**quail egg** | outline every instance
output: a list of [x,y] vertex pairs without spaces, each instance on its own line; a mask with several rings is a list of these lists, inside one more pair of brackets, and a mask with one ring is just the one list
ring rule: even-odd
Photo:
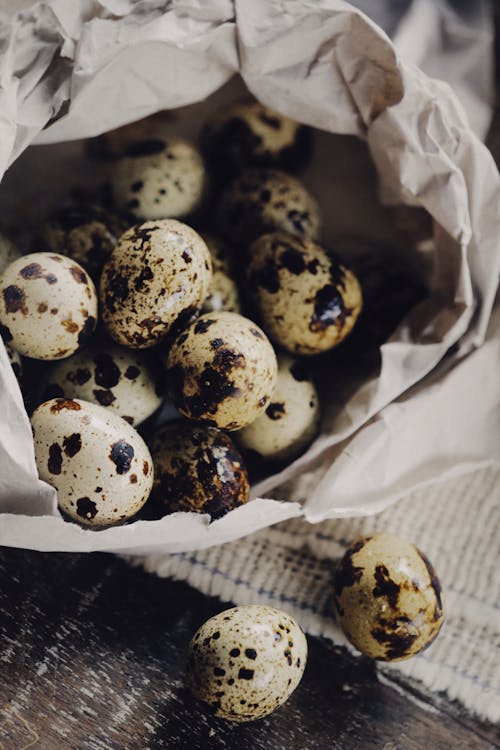
[[338,344],[349,334],[359,315],[362,305],[361,288],[354,274],[325,251],[321,246],[309,239],[293,237],[281,231],[262,236],[252,244],[248,278],[260,314],[263,327],[273,340],[292,353],[311,355],[330,349]]
[[288,461],[297,457],[308,445],[316,435],[319,424],[319,405],[317,391],[305,367],[300,362],[285,355],[279,355],[277,381],[270,402],[261,416],[237,433],[238,442],[245,450],[249,450],[266,460]]
[[22,383],[23,368],[21,356],[19,354],[9,343],[5,343],[5,347],[9,361],[16,377],[19,383]]
[[20,257],[21,253],[13,242],[2,234],[0,234],[0,274],[14,261]]
[[50,251],[68,255],[84,267],[95,282],[99,279],[104,264],[108,259],[119,237],[127,228],[124,221],[108,213],[101,207],[89,204],[69,205],[58,211],[41,227],[40,237],[45,249]]
[[152,501],[169,513],[180,511],[191,511],[210,514],[212,520],[220,517],[234,508],[247,502],[249,495],[249,484],[246,470],[242,457],[227,434],[212,427],[208,427],[177,420],[156,432],[150,445],[155,471],[155,479]]
[[135,142],[143,142],[162,134],[164,127],[162,121],[168,113],[160,112],[119,127],[88,139],[85,143],[85,151],[88,156],[99,161],[112,161],[125,155],[128,148]]
[[95,328],[97,316],[97,295],[93,282],[83,268],[70,258],[55,253],[34,253],[19,258],[9,265],[0,277],[0,318],[2,338],[21,354],[35,359],[54,360],[70,356],[81,346],[87,343]]
[[369,657],[385,661],[400,661],[411,657],[428,647],[436,637],[443,623],[443,612],[440,583],[430,562],[414,545],[395,535],[384,533],[379,533],[373,536],[359,539],[351,544],[341,561],[334,577],[334,606],[341,626],[346,636],[356,648]]
[[70,358],[56,365],[49,374],[43,389],[42,401],[57,397],[86,400],[108,408],[136,427],[153,414],[161,405],[162,386],[159,366],[155,367],[154,362],[146,359],[143,353],[129,351],[107,343],[95,345],[78,352]]
[[188,226],[175,220],[159,220],[132,227],[121,237],[103,271],[100,284],[100,295],[103,321],[111,337],[119,343],[135,349],[149,348],[155,345],[176,327],[188,321],[200,308],[207,295],[212,275],[210,253],[200,236]]
[[234,722],[246,722],[261,718],[273,712],[289,698],[301,680],[307,660],[307,642],[304,634],[295,620],[282,611],[266,606],[249,605],[235,607],[221,612],[204,623],[195,634],[189,645],[187,667],[187,682],[195,697],[208,704],[215,715]]
[[256,101],[244,101],[233,104],[218,111],[206,125],[202,133],[203,150],[215,172],[230,177],[235,175],[247,167],[256,166],[292,169],[303,165],[310,153],[310,129],[286,117]]
[[138,433],[125,421],[117,415],[102,407],[85,401],[57,398],[45,402],[36,409],[31,419],[35,445],[35,457],[40,478],[57,489],[59,507],[72,519],[86,526],[100,527],[120,523],[137,513],[147,500],[153,484],[153,464],[148,448]]
[[221,229],[228,238],[237,242],[248,244],[264,233],[280,229],[300,237],[317,238],[320,227],[320,215],[317,203],[298,179],[278,170],[253,169],[244,173],[232,183],[222,196],[219,208],[219,217]]
[[231,259],[227,246],[224,242],[209,235],[203,234],[202,236],[208,247],[212,258],[213,274],[209,289],[208,295],[203,304],[201,312],[226,311],[239,313],[241,308],[238,287],[234,280]]
[[119,210],[130,214],[142,220],[169,218],[183,218],[195,212],[200,206],[204,197],[206,186],[206,176],[204,164],[201,156],[195,147],[187,141],[177,138],[166,139],[154,138],[132,142],[126,151],[126,155],[116,161],[111,178],[111,189],[116,204]]
[[269,403],[276,383],[277,369],[276,355],[269,341],[261,329],[250,320],[235,313],[222,312],[204,314],[187,328],[175,341],[168,355],[167,365],[171,382],[172,400],[183,416],[227,430],[237,430],[256,419]]

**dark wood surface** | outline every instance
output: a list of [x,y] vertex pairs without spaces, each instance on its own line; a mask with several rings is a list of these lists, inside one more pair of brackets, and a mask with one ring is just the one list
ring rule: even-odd
[[304,679],[289,701],[272,716],[248,725],[233,725],[214,718],[190,697],[184,685],[184,662],[188,640],[203,621],[226,606],[182,584],[160,579],[107,554],[78,555],[46,554],[4,549],[0,554],[0,750],[124,750],[221,748],[291,750],[423,750],[483,750],[500,746],[500,731],[478,723],[446,703],[433,706],[392,684],[378,682],[372,662],[356,659],[319,638],[308,638],[310,653]]

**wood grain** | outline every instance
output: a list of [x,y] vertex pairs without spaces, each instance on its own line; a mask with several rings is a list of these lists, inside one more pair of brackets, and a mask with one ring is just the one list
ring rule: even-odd
[[234,726],[215,719],[190,697],[184,686],[184,659],[189,638],[205,619],[226,607],[183,584],[155,578],[108,555],[67,555],[3,550],[0,555],[0,750],[81,750],[216,749],[231,748],[324,750],[421,750],[426,747],[436,750],[482,750],[500,746],[500,736],[494,728],[482,727],[469,720],[466,727],[447,705],[440,709],[413,701],[410,696],[378,681],[370,661],[356,660],[322,640],[309,638],[310,656],[303,681],[288,703],[273,715],[253,724]]

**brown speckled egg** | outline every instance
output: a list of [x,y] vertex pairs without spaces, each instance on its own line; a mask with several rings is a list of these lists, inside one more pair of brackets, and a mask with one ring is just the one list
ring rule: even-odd
[[219,518],[234,508],[247,502],[249,495],[249,484],[246,470],[242,457],[227,434],[217,429],[178,420],[158,430],[154,435],[150,444],[155,471],[155,479],[152,500],[166,512],[187,511],[210,514],[212,519]]
[[298,361],[286,355],[279,355],[278,360],[278,372],[276,385],[270,402],[261,416],[236,434],[239,443],[245,450],[249,450],[263,459],[280,461],[294,459],[304,450],[316,435],[319,424],[319,403],[316,388],[304,366]]
[[0,234],[0,273],[2,273],[10,264],[22,255],[16,246],[12,241],[2,234]]
[[211,618],[201,626],[192,639],[189,646],[187,668],[187,682],[194,696],[208,704],[215,715],[234,722],[244,722],[259,719],[273,712],[288,699],[301,680],[307,660],[307,642],[304,634],[295,620],[282,611],[267,606],[249,605],[228,609]]
[[95,328],[97,316],[97,295],[93,282],[83,268],[70,258],[55,253],[35,253],[21,257],[10,264],[0,277],[0,321],[2,325],[2,336],[21,354],[35,359],[48,360],[62,359],[71,355],[81,346],[87,343]]
[[70,256],[85,268],[96,284],[99,279],[103,266],[108,259],[120,235],[126,230],[127,226],[123,220],[110,214],[98,206],[86,204],[68,206],[56,212],[40,229],[40,238],[46,250]]
[[42,401],[57,397],[85,400],[105,407],[117,414],[130,424],[137,426],[153,414],[162,404],[162,386],[161,369],[141,352],[133,352],[106,342],[86,348],[55,366],[48,375],[42,391]]
[[269,403],[275,386],[277,371],[276,355],[269,341],[261,329],[250,320],[235,313],[222,312],[204,314],[186,329],[175,341],[169,353],[167,362],[174,404],[184,416],[227,430],[237,430],[256,419]]
[[253,166],[293,169],[303,165],[310,155],[310,132],[308,128],[286,117],[256,101],[245,101],[235,103],[218,111],[207,123],[202,133],[203,150],[210,164],[216,173],[229,177],[236,175],[245,168]]
[[297,236],[317,238],[320,227],[320,215],[317,203],[298,179],[278,170],[253,169],[244,173],[232,183],[222,196],[219,208],[219,217],[221,229],[225,236],[237,242],[248,244],[264,233],[280,229]]
[[360,313],[362,306],[361,288],[354,274],[330,255],[318,244],[306,238],[296,238],[280,231],[262,236],[252,244],[248,276],[251,290],[259,310],[263,327],[272,339],[292,353],[313,355],[332,348],[341,342],[351,331]]
[[37,408],[31,417],[35,446],[35,457],[40,478],[57,489],[59,507],[72,519],[86,526],[100,527],[120,523],[136,514],[148,499],[153,483],[153,464],[148,448],[140,436],[127,422],[105,408],[81,400],[51,399]]
[[400,661],[411,657],[428,647],[436,637],[443,623],[443,612],[440,583],[430,562],[414,545],[392,534],[379,533],[373,536],[360,539],[351,544],[341,561],[334,577],[334,604],[339,622],[346,636],[356,648],[369,657],[385,661]]
[[11,345],[5,342],[5,348],[12,368],[17,379],[20,383],[22,382],[23,366],[21,357],[17,351],[11,347]]
[[228,248],[225,242],[210,235],[203,234],[202,236],[208,247],[212,257],[213,274],[207,297],[204,302],[202,308],[202,312],[226,311],[239,313],[241,308],[240,301],[240,297],[237,285],[233,277],[233,271],[230,253]]
[[206,173],[202,157],[194,146],[187,141],[177,138],[155,138],[131,143],[124,156],[115,163],[111,180],[111,188],[117,208],[140,219],[183,218],[195,212],[200,206],[204,197],[206,186]]
[[198,311],[207,295],[212,275],[210,254],[205,243],[195,231],[186,225],[175,220],[159,220],[132,227],[120,239],[102,273],[100,285],[100,294],[103,321],[109,333],[118,343],[136,349],[148,348],[157,344],[176,327],[187,321]]

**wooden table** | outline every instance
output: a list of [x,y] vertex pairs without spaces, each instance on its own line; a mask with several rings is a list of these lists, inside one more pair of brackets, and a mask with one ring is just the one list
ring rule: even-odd
[[500,746],[500,729],[479,724],[448,704],[433,705],[388,682],[379,683],[372,662],[354,658],[320,638],[308,638],[310,653],[304,679],[287,704],[273,715],[253,724],[231,725],[213,717],[191,698],[184,686],[184,663],[188,641],[201,622],[227,606],[203,595],[184,584],[157,578],[110,555],[46,554],[5,549],[0,552],[0,750],[122,750],[228,748],[265,750],[423,750],[484,750]]

